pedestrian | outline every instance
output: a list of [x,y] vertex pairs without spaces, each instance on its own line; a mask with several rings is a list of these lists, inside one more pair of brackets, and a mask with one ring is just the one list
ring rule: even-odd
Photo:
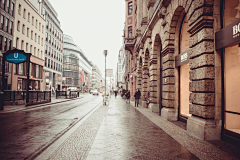
[[118,93],[118,91],[115,91],[115,99]]
[[146,101],[147,109],[150,102],[150,91],[149,89],[145,97]]
[[135,101],[135,107],[138,107],[139,101],[139,97],[140,99],[141,93],[140,91],[137,87],[135,94],[134,93]]

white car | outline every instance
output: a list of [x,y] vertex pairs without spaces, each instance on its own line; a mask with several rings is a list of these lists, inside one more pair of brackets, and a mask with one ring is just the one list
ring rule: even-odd
[[97,90],[93,90],[92,93],[94,95],[99,95],[98,91]]

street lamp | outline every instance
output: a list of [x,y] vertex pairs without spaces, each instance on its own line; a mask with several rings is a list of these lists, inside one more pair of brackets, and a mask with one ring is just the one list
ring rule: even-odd
[[[109,51],[105,50],[104,49],[105,62],[105,94],[104,98],[106,95],[106,62],[107,52]],[[106,106],[106,101],[104,101],[104,102]]]

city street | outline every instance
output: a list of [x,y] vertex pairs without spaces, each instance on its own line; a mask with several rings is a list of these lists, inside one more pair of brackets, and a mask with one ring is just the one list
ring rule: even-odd
[[101,96],[95,96],[88,94],[80,95],[84,97],[83,98],[56,104],[43,106],[37,108],[27,109],[23,111],[11,113],[6,113],[0,114],[0,153],[0,159],[24,159],[30,156],[43,147],[49,143],[53,141],[75,123],[83,117],[90,111],[99,104],[102,100]]
[[131,104],[127,103],[119,96],[116,97],[112,96],[108,105],[101,105],[102,97],[85,94],[83,98],[53,105],[30,109],[18,112],[0,114],[1,125],[0,134],[1,139],[0,144],[1,149],[0,154],[1,159],[37,159],[41,160],[46,159],[70,159],[87,159],[91,160],[106,159],[171,159],[239,159],[239,148],[219,140],[218,145],[189,136],[185,130],[168,121],[163,120],[161,117],[140,106],[136,108]]

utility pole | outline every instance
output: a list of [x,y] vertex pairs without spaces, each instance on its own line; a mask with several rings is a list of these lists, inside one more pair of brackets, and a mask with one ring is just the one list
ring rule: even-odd
[[[107,50],[104,50],[105,60],[105,93],[104,98],[105,100],[106,92],[106,60],[107,54]],[[105,105],[106,105],[106,101],[104,100]]]

